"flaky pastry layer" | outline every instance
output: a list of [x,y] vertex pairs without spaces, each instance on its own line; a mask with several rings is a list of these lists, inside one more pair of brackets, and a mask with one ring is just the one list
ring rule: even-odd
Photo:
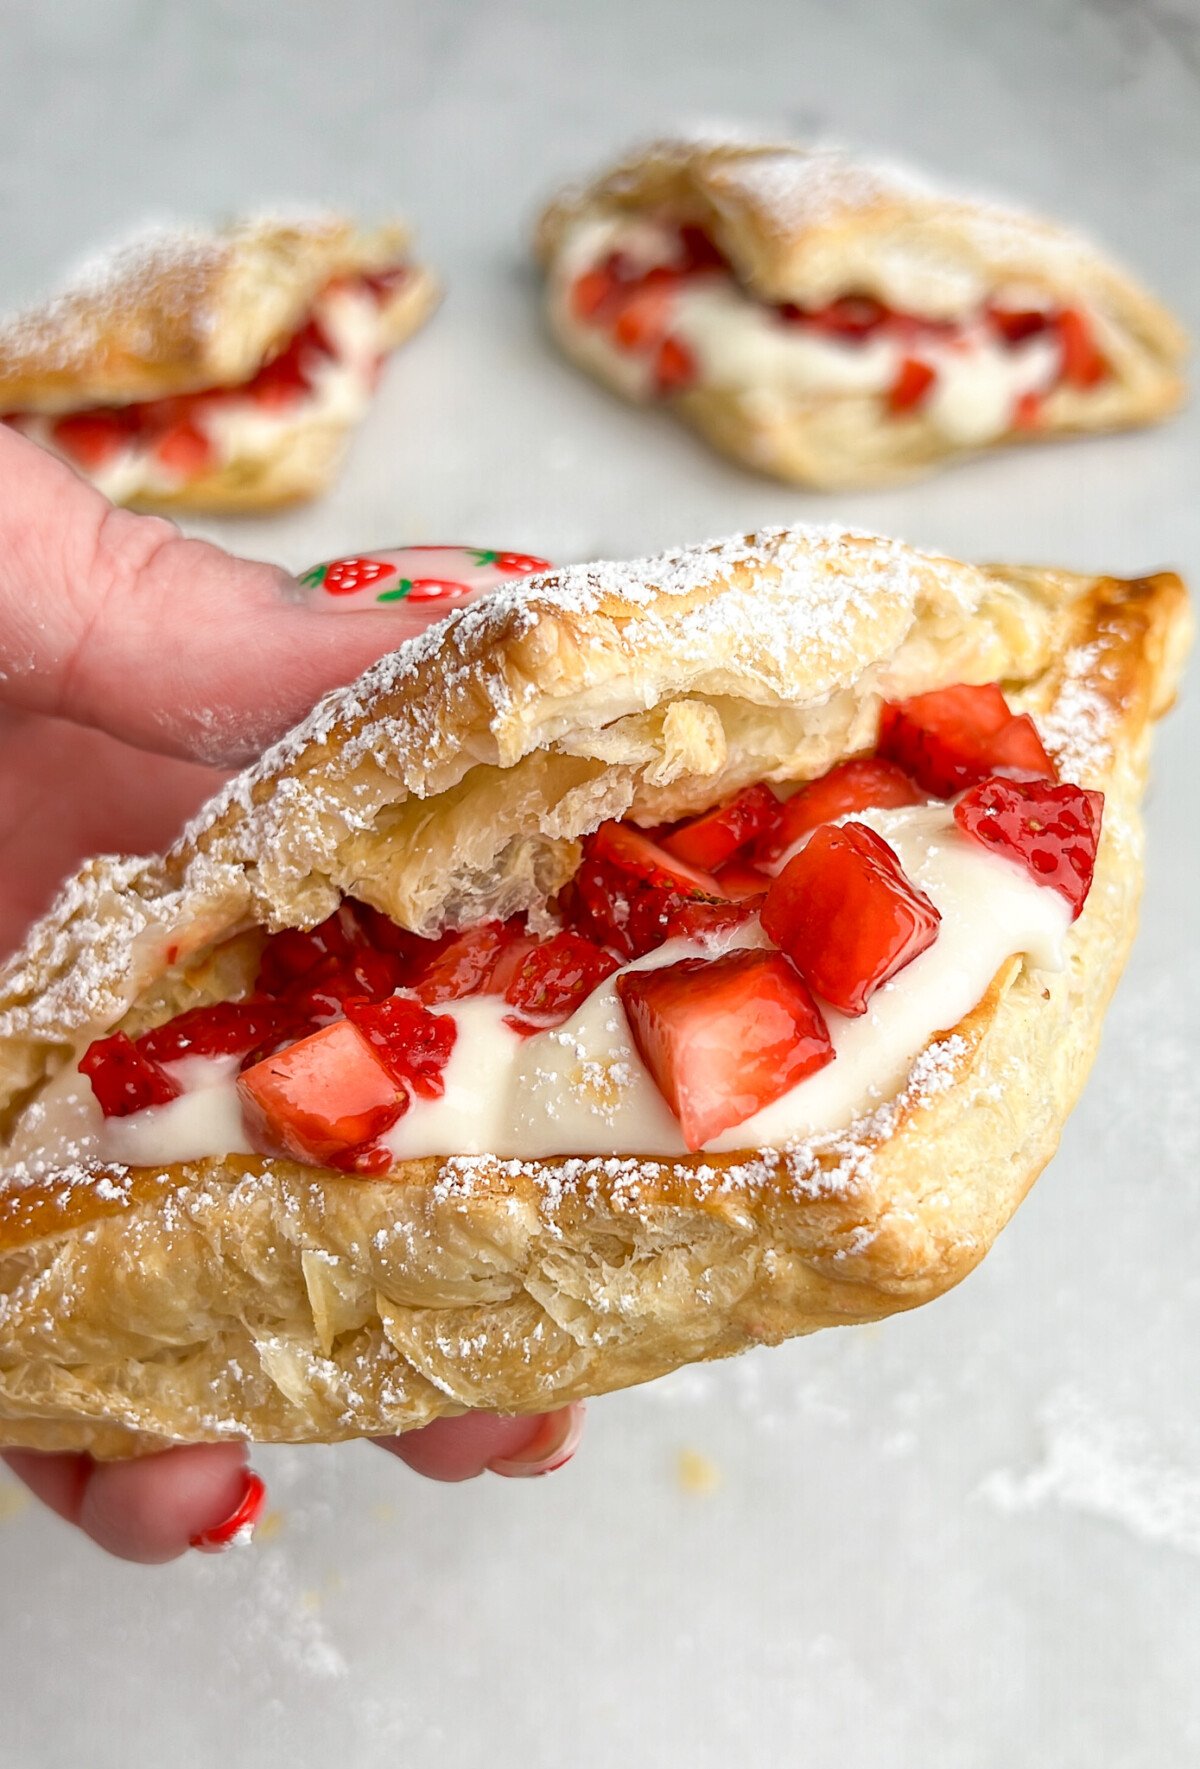
[[1138,808],[1152,721],[1172,696],[1189,628],[1184,591],[1170,574],[1133,582],[1001,567],[978,569],[853,532],[786,529],[619,566],[583,566],[525,581],[455,614],[335,696],[216,800],[163,859],[92,862],[0,976],[0,1094],[10,1134],[29,1125],[42,1084],[100,1032],[155,1023],[228,988],[212,950],[248,926],[313,925],[350,893],[421,932],[538,907],[574,870],[579,836],[610,815],[653,823],[701,809],[751,781],[805,779],[874,742],[880,697],[1000,677],[1017,706],[1032,712],[1065,777],[1104,789],[1108,803],[1095,883],[1058,976],[1010,960],[967,1020],[931,1041],[897,1098],[839,1134],[786,1150],[668,1159],[419,1160],[369,1180],[246,1156],[163,1169],[11,1173],[0,1204],[0,1439],[111,1456],[225,1436],[318,1441],[401,1430],[468,1407],[532,1411],[648,1379],[682,1363],[915,1306],[955,1284],[983,1255],[1052,1152],[1093,1056],[1105,1004],[1131,941],[1141,874]]

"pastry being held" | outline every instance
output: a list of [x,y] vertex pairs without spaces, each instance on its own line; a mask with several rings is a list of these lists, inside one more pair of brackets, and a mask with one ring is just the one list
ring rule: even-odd
[[1095,1051],[1104,1006],[1131,942],[1141,868],[1138,810],[1150,722],[1170,701],[1187,635],[1186,597],[1171,575],[1133,582],[1004,567],[977,569],[862,534],[797,528],[621,565],[582,566],[511,584],[431,629],[335,696],[215,801],[163,860],[96,863],[81,874],[0,979],[8,1179],[0,1199],[0,1432],[8,1441],[112,1455],[225,1436],[301,1441],[397,1432],[470,1407],[531,1412],[646,1379],[689,1361],[918,1305],[961,1279],[983,1255],[1053,1150]]
[[795,483],[835,490],[903,480],[996,444],[1142,425],[1167,416],[1183,398],[1184,336],[1164,308],[1087,241],[1050,222],[940,191],[900,171],[819,147],[664,141],[552,201],[536,234],[551,330],[573,360],[628,398],[666,402],[683,420],[740,463]]
[[365,230],[344,219],[318,216],[291,220],[251,219],[213,231],[157,232],[126,248],[47,304],[0,323],[0,409],[10,424],[67,459],[114,502],[167,510],[237,511],[273,508],[312,498],[328,488],[340,466],[351,433],[366,413],[385,358],[424,323],[438,300],[431,274],[412,259],[408,231],[396,222]]

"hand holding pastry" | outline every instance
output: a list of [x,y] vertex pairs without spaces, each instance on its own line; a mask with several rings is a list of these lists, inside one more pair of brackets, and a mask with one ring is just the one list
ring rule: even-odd
[[[271,566],[231,558],[212,546],[182,539],[168,522],[115,511],[67,468],[14,433],[0,430],[0,805],[0,951],[10,949],[63,875],[96,848],[135,850],[161,844],[213,789],[217,768],[239,762],[301,714],[325,690],[347,680],[396,641],[396,617],[386,604],[354,621],[329,621],[284,594],[290,581]],[[96,1463],[88,1455],[12,1451],[9,1464],[48,1506],[116,1555],[147,1562],[171,1559],[192,1544],[216,1549],[252,1527],[265,1502],[261,1483],[247,1471],[241,1442],[180,1447],[133,1463]],[[504,1420],[481,1414],[444,1421],[387,1445],[421,1473],[443,1480],[465,1480],[489,1467],[503,1473],[538,1473],[567,1460],[578,1437],[581,1409],[568,1407],[546,1415]]]

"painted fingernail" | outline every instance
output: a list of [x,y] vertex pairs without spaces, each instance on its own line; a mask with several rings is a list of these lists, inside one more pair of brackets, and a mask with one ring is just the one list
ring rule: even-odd
[[495,1459],[487,1465],[490,1472],[508,1478],[530,1478],[550,1473],[565,1465],[573,1456],[582,1438],[585,1415],[584,1403],[575,1403],[545,1417],[528,1443],[515,1453]]
[[265,1484],[259,1476],[250,1469],[244,1472],[244,1488],[238,1504],[223,1521],[191,1538],[190,1547],[203,1553],[220,1553],[236,1543],[249,1543],[264,1508],[266,1496]]

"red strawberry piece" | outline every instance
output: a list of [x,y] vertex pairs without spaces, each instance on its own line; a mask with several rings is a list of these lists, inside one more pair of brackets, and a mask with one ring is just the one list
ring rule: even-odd
[[879,755],[894,761],[928,792],[947,798],[990,774],[1001,772],[1054,779],[1056,771],[1029,716],[1011,712],[997,683],[981,685],[960,684],[883,706],[878,747]]
[[936,372],[930,365],[914,357],[906,357],[902,362],[896,379],[888,395],[889,408],[893,414],[900,414],[918,409],[929,394],[936,380]]
[[457,1025],[449,1015],[432,1013],[418,1001],[401,995],[371,1004],[355,998],[346,1003],[346,1017],[358,1028],[393,1078],[427,1100],[443,1096],[445,1086],[444,1072],[457,1038]]
[[738,905],[758,899],[770,885],[772,878],[739,856],[730,861],[716,872],[717,881],[725,895]]
[[635,1044],[654,1081],[678,1119],[686,1146],[693,1151],[773,1102],[833,1058],[834,1053],[822,1015],[797,971],[779,952],[738,951],[713,960],[690,959],[657,969],[624,972],[616,983]]
[[407,965],[417,965],[434,955],[440,944],[438,940],[423,937],[401,927],[383,912],[359,900],[350,900],[343,908],[349,908],[366,941],[378,949],[393,954]]
[[694,819],[663,838],[662,846],[669,853],[693,866],[713,872],[750,841],[767,838],[780,821],[782,810],[780,802],[767,784],[759,783],[743,790],[732,799]]
[[96,409],[68,414],[53,421],[51,432],[54,442],[68,455],[89,471],[101,469],[128,445],[134,433],[136,423],[122,411]]
[[520,958],[504,990],[506,1000],[518,1010],[521,1018],[510,1018],[508,1023],[520,1031],[535,1031],[568,1019],[591,993],[617,966],[617,960],[601,947],[573,932],[565,931],[535,945]]
[[1042,421],[1044,396],[1036,391],[1027,391],[1019,396],[1014,407],[1012,424],[1013,430],[1028,431],[1038,429]]
[[926,796],[894,762],[874,757],[856,757],[836,765],[825,774],[804,786],[783,805],[778,823],[755,846],[753,859],[762,864],[776,860],[812,829],[850,814],[872,808],[889,808],[921,803]]
[[182,478],[196,477],[210,466],[214,457],[213,447],[207,435],[192,422],[182,421],[174,424],[160,435],[153,445],[154,458],[163,466]]
[[822,331],[843,341],[856,342],[864,340],[886,322],[889,317],[889,309],[873,296],[862,294],[850,294],[838,298],[819,309],[809,311],[806,316],[809,322]]
[[181,1090],[156,1062],[142,1052],[124,1032],[116,1032],[92,1043],[79,1061],[79,1071],[87,1077],[105,1117],[123,1117],[154,1106],[164,1105],[179,1095]]
[[585,848],[586,857],[618,868],[636,879],[658,888],[702,898],[720,899],[722,894],[711,872],[681,859],[631,825],[608,820],[586,839]]
[[986,310],[987,319],[1006,345],[1013,347],[1044,332],[1052,322],[1050,314],[1040,309],[1008,309],[990,304]]
[[663,932],[647,949],[661,943],[663,938],[681,938],[705,941],[742,926],[756,914],[770,881],[764,877],[759,879],[759,889],[753,894],[747,893],[738,900],[725,902],[704,902],[675,897],[668,898],[662,912]]
[[528,574],[552,569],[549,561],[535,556],[512,552],[497,552],[493,562],[498,571],[517,574]]
[[720,249],[701,225],[686,222],[679,228],[680,253],[685,273],[726,268],[726,260]]
[[979,783],[967,791],[954,807],[955,821],[966,834],[996,852],[1023,865],[1038,883],[1058,890],[1071,906],[1073,919],[1079,916],[1090,889],[1101,830],[1104,793],[1067,783],[1025,782],[995,776]]
[[336,1166],[377,1139],[407,1109],[408,1096],[374,1052],[368,1039],[346,1018],[317,1031],[243,1072],[237,1083],[247,1129],[258,1147],[303,1161]]
[[300,1035],[298,1017],[282,1003],[257,1000],[240,1002],[221,1002],[189,1010],[139,1037],[135,1042],[142,1055],[159,1063],[189,1056],[219,1057],[244,1054],[272,1039]]
[[569,305],[574,318],[586,323],[599,321],[618,287],[616,280],[607,268],[597,267],[582,273],[573,281],[569,294]]
[[438,944],[427,962],[419,968],[409,984],[427,1006],[491,991],[497,966],[506,946],[525,937],[513,924],[491,921],[452,935]]
[[658,348],[655,364],[655,377],[656,389],[660,396],[668,396],[685,390],[695,382],[698,374],[698,367],[695,357],[686,344],[674,337],[666,337]]
[[1107,365],[1095,343],[1091,325],[1084,313],[1074,309],[1063,309],[1056,318],[1062,355],[1061,375],[1064,382],[1081,390],[1090,389],[1103,380],[1107,372]]
[[613,340],[622,348],[633,352],[650,351],[665,337],[674,305],[674,286],[646,282],[626,294],[612,323]]
[[355,556],[334,561],[326,566],[322,583],[325,590],[332,595],[350,594],[362,588],[395,574],[396,566],[390,562]]
[[932,902],[907,879],[894,852],[882,838],[860,822],[842,826],[822,825],[772,884],[762,911],[762,927],[796,965],[814,991],[846,1015],[862,1015],[873,993],[927,948],[936,938],[940,914]]

